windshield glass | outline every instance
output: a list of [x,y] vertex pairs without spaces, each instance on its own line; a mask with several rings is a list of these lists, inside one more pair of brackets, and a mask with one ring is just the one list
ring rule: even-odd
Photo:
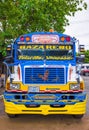
[[46,45],[48,44],[42,45],[44,44],[37,44],[39,45],[35,44],[20,44],[18,45],[18,49],[17,53],[18,51],[17,58],[20,60],[69,60],[73,59],[73,46],[71,43],[70,45],[68,44],[69,45],[61,44],[50,44]]

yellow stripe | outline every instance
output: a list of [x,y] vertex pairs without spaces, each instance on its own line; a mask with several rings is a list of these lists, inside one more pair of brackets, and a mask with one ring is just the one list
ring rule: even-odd
[[[42,90],[70,90],[70,86],[69,88],[70,84],[76,83],[78,82],[69,82],[66,84],[62,84],[64,85],[60,84],[61,85],[56,84],[55,85],[53,84],[32,84],[28,85],[30,84],[26,85],[22,84],[22,82],[12,82],[15,83],[19,83],[20,85],[20,90],[24,91],[28,91],[29,87],[34,86],[38,86],[42,92]],[[82,88],[81,86],[82,90],[84,90],[84,83],[82,80],[81,84]],[[6,84],[6,88],[7,90],[7,86]],[[8,82],[7,81],[7,83],[8,83]]]
[[48,105],[41,105],[40,107],[34,108],[28,108],[24,105],[18,105],[11,102],[7,102],[4,98],[5,108],[5,112],[11,114],[41,114],[45,115],[52,114],[85,114],[86,110],[86,99],[84,102],[80,102],[73,105],[66,105],[65,107],[55,108],[51,107]]

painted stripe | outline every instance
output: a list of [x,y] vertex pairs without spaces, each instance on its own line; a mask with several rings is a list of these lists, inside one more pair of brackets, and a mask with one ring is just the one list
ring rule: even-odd
[[[83,90],[40,90],[40,92],[45,92],[45,93],[49,92],[50,93],[66,93],[73,92],[71,93],[79,92],[83,92]],[[7,90],[7,92],[23,92],[27,93],[29,91],[17,90]]]

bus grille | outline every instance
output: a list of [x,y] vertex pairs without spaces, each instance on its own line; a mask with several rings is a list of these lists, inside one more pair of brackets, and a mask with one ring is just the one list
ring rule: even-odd
[[25,68],[25,84],[64,84],[65,82],[65,69],[63,68],[32,68],[29,67]]

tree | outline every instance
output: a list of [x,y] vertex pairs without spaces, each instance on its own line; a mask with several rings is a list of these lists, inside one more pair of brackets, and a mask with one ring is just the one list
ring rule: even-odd
[[89,50],[88,50],[84,52],[85,58],[84,62],[87,63],[89,63]]
[[1,8],[0,13],[0,22],[1,26],[0,31],[0,51],[1,51],[3,55],[5,55],[6,49],[7,44],[12,41],[10,40],[18,36],[18,29],[19,31],[18,24],[20,27],[20,20],[19,20],[21,16],[21,10],[17,7],[15,2],[12,0],[7,1],[3,0],[1,1],[0,2],[0,10]]
[[0,40],[1,38],[0,45],[0,49],[4,56],[5,52],[5,49],[8,43],[12,41],[10,40],[13,39],[22,34],[34,31],[47,31],[51,28],[52,28],[56,31],[60,32],[64,32],[65,28],[65,26],[69,25],[69,21],[67,17],[68,16],[74,16],[77,11],[82,11],[82,9],[86,9],[87,8],[87,4],[83,1],[85,0],[18,0],[1,0],[0,3],[0,10],[1,8],[0,15],[0,27],[1,25],[0,32]]
[[89,63],[89,50],[85,50],[84,52],[76,53],[76,57],[81,55],[85,55],[84,62],[85,63]]

